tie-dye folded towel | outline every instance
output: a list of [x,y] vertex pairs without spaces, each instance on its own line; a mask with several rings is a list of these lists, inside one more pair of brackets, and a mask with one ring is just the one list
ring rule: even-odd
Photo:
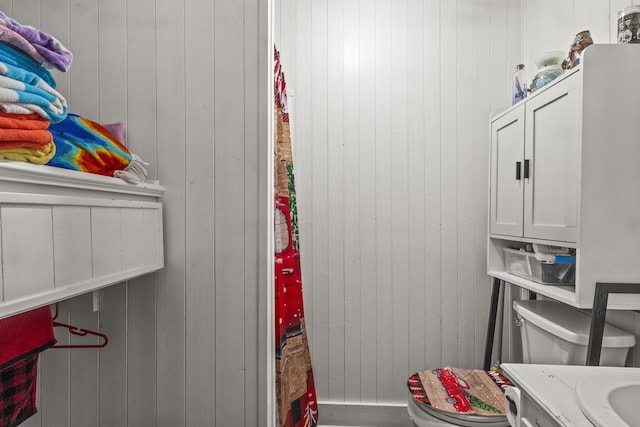
[[51,68],[55,68],[63,72],[68,71],[73,59],[73,55],[61,42],[51,35],[30,26],[21,24],[0,11],[0,24],[5,26],[19,34],[29,41],[40,54],[44,57],[46,65]]
[[74,114],[68,114],[63,121],[51,125],[48,130],[52,133],[56,151],[55,155],[47,164],[52,166],[109,176],[117,177],[134,184],[144,182],[148,173],[144,167],[146,163],[136,155],[132,153],[100,124]]

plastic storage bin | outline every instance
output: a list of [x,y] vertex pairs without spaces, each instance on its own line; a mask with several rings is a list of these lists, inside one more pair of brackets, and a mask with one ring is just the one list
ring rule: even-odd
[[505,268],[507,272],[542,284],[555,285],[575,285],[575,267],[576,257],[569,255],[556,255],[554,261],[546,261],[537,259],[535,253],[518,250],[516,249],[504,248],[505,262]]
[[[523,357],[523,363],[556,364],[583,365],[586,361],[591,322],[591,316],[583,312],[556,301],[544,300],[513,301],[513,306],[521,326]],[[628,350],[636,345],[634,335],[607,323],[604,328],[600,364],[604,366],[625,366]]]

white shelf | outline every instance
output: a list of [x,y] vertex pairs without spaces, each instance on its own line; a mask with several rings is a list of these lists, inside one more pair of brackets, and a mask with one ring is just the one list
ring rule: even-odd
[[0,305],[0,318],[6,317],[99,289],[159,270],[164,267],[162,205],[159,199],[165,190],[158,183],[129,184],[120,179],[45,166],[6,161],[0,163]]

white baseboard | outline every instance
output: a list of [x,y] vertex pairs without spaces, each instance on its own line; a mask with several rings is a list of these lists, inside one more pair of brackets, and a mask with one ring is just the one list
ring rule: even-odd
[[408,414],[406,405],[396,405],[366,404],[347,403],[319,402],[319,422],[318,427],[411,427],[412,425]]

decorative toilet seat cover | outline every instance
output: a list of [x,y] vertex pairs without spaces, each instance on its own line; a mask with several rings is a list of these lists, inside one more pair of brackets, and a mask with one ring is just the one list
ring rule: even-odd
[[486,418],[497,420],[505,417],[504,398],[504,389],[511,384],[496,368],[489,371],[454,368],[447,367],[421,371],[409,377],[407,385],[413,400],[417,402],[421,408],[430,413],[439,413],[447,416],[460,417],[467,419]]

